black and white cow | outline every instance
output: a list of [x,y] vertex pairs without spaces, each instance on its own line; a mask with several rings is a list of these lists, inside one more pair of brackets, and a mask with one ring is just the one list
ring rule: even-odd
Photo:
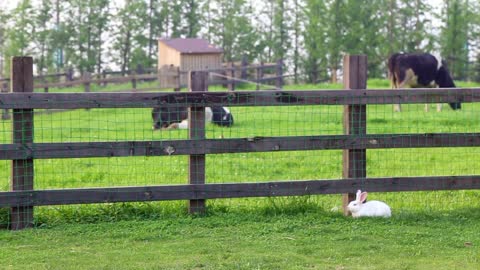
[[[188,129],[188,108],[179,106],[175,108],[163,107],[156,107],[152,109],[153,128],[154,130],[163,129]],[[229,127],[233,125],[234,121],[233,116],[227,107],[206,107],[205,112],[205,120],[214,124],[221,126]]]
[[[395,53],[389,57],[388,64],[389,78],[394,88],[404,88],[408,87],[413,88],[429,88],[433,87],[448,88],[456,87],[444,61],[440,57],[427,53]],[[461,102],[456,102],[454,103],[448,103],[453,110],[461,109]],[[400,104],[396,104],[395,111],[401,111]],[[441,110],[441,105],[437,105],[437,110]],[[428,105],[425,106],[426,110],[428,110]]]

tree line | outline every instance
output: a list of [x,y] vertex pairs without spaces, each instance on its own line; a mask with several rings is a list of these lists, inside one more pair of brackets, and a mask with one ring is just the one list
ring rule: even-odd
[[369,77],[384,77],[386,57],[395,52],[438,52],[443,56],[456,79],[469,79],[480,80],[480,18],[474,15],[480,11],[479,1],[465,0],[440,0],[440,6],[431,6],[430,1],[414,0],[220,0],[127,0],[122,1],[102,0],[20,0],[16,6],[10,8],[0,7],[0,76],[9,73],[8,59],[15,55],[30,55],[34,57],[37,73],[48,73],[59,72],[70,66],[79,72],[100,72],[105,69],[133,70],[139,65],[146,67],[155,67],[157,62],[157,43],[159,38],[192,37],[201,37],[224,49],[224,61],[238,61],[245,57],[250,61],[272,62],[282,58],[288,71],[295,82],[315,83],[324,80],[336,81],[342,65],[342,55],[347,54],[367,54]]

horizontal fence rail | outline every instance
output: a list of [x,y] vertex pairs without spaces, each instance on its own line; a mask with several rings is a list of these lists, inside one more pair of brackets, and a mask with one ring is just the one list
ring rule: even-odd
[[372,192],[380,192],[438,190],[480,189],[480,175],[470,176],[426,177],[402,177],[332,180],[287,181],[252,183],[201,184],[155,186],[106,188],[68,189],[5,192],[0,195],[0,207],[13,206],[31,206],[102,203],[148,201],[179,200],[197,200],[227,198],[295,196],[348,193],[359,188],[363,188]]
[[375,149],[408,148],[451,147],[480,147],[480,133],[426,133],[424,134],[384,134],[350,135],[303,136],[287,137],[257,137],[225,139],[168,140],[156,141],[103,142],[33,143],[0,144],[0,160],[23,159],[27,158],[40,159],[71,158],[114,157],[141,156],[158,156],[239,153],[284,151],[330,150],[353,149]]
[[101,108],[141,108],[159,106],[169,107],[188,106],[272,106],[299,105],[355,105],[378,104],[398,104],[441,103],[462,102],[467,103],[480,101],[480,88],[451,88],[433,89],[427,88],[425,89],[412,89],[344,90],[287,91],[267,91],[216,92],[138,93],[0,93],[0,109],[60,109]]

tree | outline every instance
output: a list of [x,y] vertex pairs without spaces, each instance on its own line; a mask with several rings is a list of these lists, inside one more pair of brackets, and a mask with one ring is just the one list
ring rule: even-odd
[[[389,56],[395,53],[402,51],[400,32],[402,30],[399,26],[401,23],[399,17],[400,11],[399,0],[378,0],[377,11],[376,15],[377,19],[376,29],[370,29],[370,33],[369,36],[375,36],[376,43],[375,46],[377,46],[375,59],[368,59],[368,65],[371,67],[369,71],[372,76],[383,77],[387,75],[388,71],[387,72],[386,62]],[[374,72],[370,72],[372,68]]]
[[389,0],[385,3],[388,8],[381,10],[381,16],[385,23],[386,37],[385,44],[387,45],[385,49],[385,55],[389,56],[394,53],[400,51],[400,46],[398,45],[397,38],[399,36],[398,32],[400,29],[396,26],[400,24],[397,18],[398,12],[399,14],[397,0]]
[[[33,47],[30,38],[34,33],[34,22],[32,18],[33,8],[30,0],[24,0],[19,2],[15,9],[14,8],[10,14],[9,19],[12,23],[11,27],[6,29],[5,34],[6,41],[4,46],[4,53],[5,59],[9,59],[13,56],[32,55],[33,53]],[[8,74],[10,68],[9,65],[5,65],[5,69]]]
[[69,2],[65,1],[57,0],[52,0],[53,4],[52,19],[54,19],[54,24],[50,33],[50,47],[53,52],[52,58],[53,66],[52,68],[57,72],[64,68],[67,57],[65,57],[65,52],[70,44],[71,33],[68,28],[67,20],[68,16],[67,9],[66,7],[69,7]]
[[449,69],[452,73],[454,78],[459,79],[465,79],[467,73],[466,66],[468,62],[468,45],[469,17],[467,2],[464,0],[452,0],[450,1],[445,1],[443,11],[444,17],[444,26],[441,32],[441,45],[442,55],[447,58]]
[[266,56],[262,58],[267,61],[274,61],[286,58],[287,52],[290,47],[288,33],[290,26],[286,18],[288,15],[289,10],[287,1],[283,0],[268,0],[262,12],[262,19],[260,20],[261,26],[264,45],[266,50]]
[[212,16],[211,27],[209,30],[212,34],[212,43],[220,45],[224,50],[224,60],[227,61],[240,60],[243,56],[247,56],[249,60],[255,59],[259,54],[259,49],[263,45],[258,42],[259,38],[257,31],[252,25],[249,19],[253,11],[252,7],[248,5],[245,0],[216,0],[211,4],[217,7],[212,9]]
[[323,45],[324,41],[326,38],[326,6],[324,1],[306,0],[306,4],[304,10],[305,18],[306,18],[304,35],[303,35],[305,46],[305,56],[303,63],[307,82],[312,83],[316,83],[326,76],[326,51]]
[[200,33],[201,33],[203,37],[210,41],[212,40],[212,32],[209,30],[212,30],[213,20],[212,0],[204,0],[202,5],[200,7],[201,12],[203,15],[202,14],[203,21],[202,26],[203,24],[203,28],[200,29]]
[[469,73],[468,78],[480,83],[480,54],[479,50],[480,46],[480,17],[474,15],[480,13],[480,3],[475,1],[470,1],[472,2],[468,2],[469,11],[470,13],[469,18],[471,22],[469,29],[468,37],[469,41],[468,46],[469,44],[469,54],[471,54],[475,60],[473,64],[468,66]]
[[[475,65],[469,61],[480,59],[480,19],[476,15],[480,9],[479,1],[468,0],[445,0],[440,14],[432,13],[433,8],[424,0],[269,0],[261,2],[253,0],[126,0],[118,2],[107,0],[19,0],[15,9],[7,11],[0,7],[0,58],[7,59],[12,55],[28,54],[33,56],[39,72],[58,71],[68,64],[80,71],[99,72],[108,63],[113,63],[113,68],[119,67],[123,72],[136,68],[138,64],[151,67],[156,63],[158,37],[203,37],[223,48],[225,61],[238,61],[246,56],[249,61],[274,61],[282,57],[287,69],[293,70],[295,81],[299,80],[302,72],[309,83],[327,79],[336,82],[344,54],[366,54],[368,58],[368,71],[370,77],[381,77],[386,74],[385,61],[390,54],[401,51],[408,52],[441,50],[456,79],[469,78]],[[441,18],[443,24],[439,36],[429,21],[436,17]],[[115,9],[111,8],[116,4],[122,5]]]
[[58,30],[58,35],[64,36],[66,61],[77,68],[81,72],[87,71],[92,72],[96,71],[100,72],[103,62],[102,57],[104,40],[103,40],[108,24],[110,15],[109,10],[109,0],[89,0],[85,1],[79,0],[70,0],[65,7],[67,17],[64,23],[59,23]]
[[6,13],[4,8],[0,6],[0,78],[4,77],[4,66],[6,61],[5,54],[5,47],[6,43],[5,40],[7,29],[8,14]]
[[170,26],[169,30],[171,31],[169,37],[173,38],[177,38],[182,36],[182,0],[171,0],[169,6],[169,16]]
[[333,52],[335,47],[342,47],[345,53],[352,54],[365,54],[368,58],[368,71],[371,76],[380,76],[385,69],[382,65],[386,60],[387,56],[382,54],[382,47],[387,46],[385,31],[385,23],[383,21],[381,9],[385,6],[385,1],[380,0],[372,2],[365,0],[347,0],[344,5],[344,17],[339,20],[342,24],[345,32],[343,39],[339,38],[340,43],[332,48]]
[[118,10],[114,27],[117,29],[114,33],[113,42],[113,49],[116,53],[111,55],[113,61],[119,65],[122,73],[126,73],[127,70],[134,70],[139,65],[146,66],[149,62],[149,58],[145,49],[147,48],[148,38],[145,33],[145,25],[147,25],[145,14],[147,13],[147,4],[142,0],[127,0],[124,5]]
[[301,6],[301,1],[297,0],[294,0],[293,7],[293,16],[294,20],[292,28],[293,28],[293,67],[294,83],[298,84],[299,80],[299,71],[301,59],[300,54],[301,50],[301,46],[300,41],[302,29],[302,23],[305,19],[301,10],[305,7]]
[[158,45],[157,42],[157,38],[161,36],[164,29],[163,26],[164,20],[163,15],[166,14],[161,12],[161,6],[157,0],[149,0],[148,5],[148,17],[147,21],[148,25],[148,52],[147,50],[148,58],[148,67],[152,67],[156,62],[157,49]]
[[184,0],[183,6],[185,7],[184,9],[184,13],[182,17],[185,18],[185,24],[183,32],[183,35],[188,38],[193,38],[197,37],[201,27],[202,17],[201,19],[201,14],[199,12],[201,3],[200,2],[202,1],[194,0]]
[[[328,66],[330,74],[330,80],[333,84],[337,82],[337,72],[340,67],[342,52],[346,44],[344,39],[347,32],[345,12],[347,7],[344,2],[344,0],[334,0],[329,3],[329,8],[326,17],[326,37],[325,42]],[[349,31],[350,34],[355,34],[359,32],[354,26],[361,26],[357,23],[351,23],[350,27],[354,29]],[[354,36],[350,44],[359,44],[361,39],[356,36]]]
[[103,62],[104,42],[104,36],[108,30],[109,25],[109,21],[111,17],[109,6],[109,0],[93,0],[91,4],[91,15],[89,18],[89,22],[91,26],[90,48],[88,49],[89,53],[89,59],[95,59],[94,61],[96,68],[96,72],[100,74],[104,61]]
[[33,35],[34,31],[34,21],[32,20],[33,8],[31,4],[30,0],[24,0],[19,2],[17,6],[10,14],[9,20],[14,23],[12,25],[6,32],[6,42],[7,44],[6,53],[9,56],[24,55],[30,54],[32,50],[31,44],[28,38]]
[[35,33],[34,32],[33,40],[38,57],[35,57],[34,61],[37,65],[37,70],[40,74],[45,73],[52,69],[53,65],[53,50],[51,46],[52,42],[51,41],[52,28],[51,19],[53,18],[52,13],[53,10],[51,1],[47,0],[42,0],[40,4],[40,8],[38,9],[38,13],[34,15]]
[[398,38],[400,42],[400,49],[407,52],[412,52],[431,51],[432,49],[433,37],[428,29],[431,22],[427,15],[428,11],[432,10],[432,7],[424,1],[418,0],[401,0],[398,12],[399,24],[403,27],[398,27],[397,34],[398,32]]

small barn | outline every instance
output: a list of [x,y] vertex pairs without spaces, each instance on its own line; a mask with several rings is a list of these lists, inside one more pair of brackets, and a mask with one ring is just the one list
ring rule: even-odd
[[[192,38],[174,38],[172,39],[160,39],[158,45],[158,66],[159,70],[165,70],[167,67],[170,71],[174,68],[178,69],[182,73],[194,70],[217,69],[222,68],[222,62],[223,50],[211,44],[206,39]],[[179,79],[179,84],[184,85],[187,83],[186,76],[182,75]]]

